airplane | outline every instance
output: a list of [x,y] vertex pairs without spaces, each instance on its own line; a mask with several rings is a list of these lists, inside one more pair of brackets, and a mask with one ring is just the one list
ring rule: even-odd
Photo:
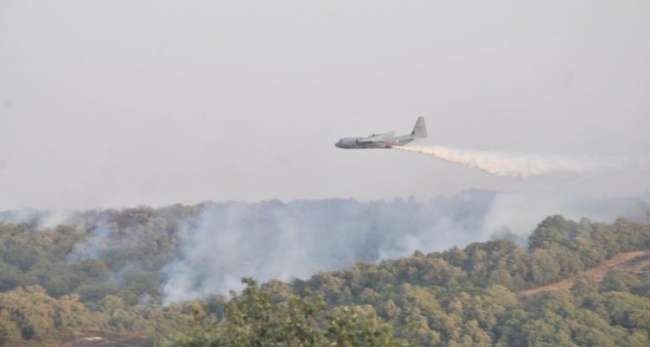
[[336,147],[344,149],[388,149],[394,146],[399,146],[407,144],[419,138],[427,138],[427,132],[425,122],[423,117],[418,117],[412,132],[409,134],[399,136],[395,136],[393,131],[380,134],[372,134],[367,137],[350,137],[340,139],[335,145]]

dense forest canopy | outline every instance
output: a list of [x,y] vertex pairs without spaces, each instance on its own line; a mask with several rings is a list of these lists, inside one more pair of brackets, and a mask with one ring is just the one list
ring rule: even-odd
[[[84,331],[142,334],[161,345],[217,346],[284,345],[468,346],[481,345],[647,345],[650,321],[650,269],[644,251],[650,250],[650,230],[647,206],[641,200],[609,201],[601,206],[635,206],[634,219],[619,219],[611,224],[553,216],[543,220],[527,238],[516,230],[497,230],[495,234],[485,233],[483,222],[496,195],[472,190],[463,195],[422,203],[412,200],[363,203],[351,200],[244,203],[206,203],[197,205],[58,213],[28,210],[0,213],[0,343],[11,345],[22,341],[42,346]],[[598,278],[587,271],[623,254],[634,255],[625,266],[613,268]],[[572,279],[568,286],[524,297],[525,291],[565,279]],[[227,290],[243,288],[238,294]]]

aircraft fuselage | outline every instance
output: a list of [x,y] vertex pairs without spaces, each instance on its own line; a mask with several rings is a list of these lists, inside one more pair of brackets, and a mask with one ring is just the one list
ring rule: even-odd
[[367,138],[355,137],[347,137],[339,140],[335,145],[336,147],[344,149],[388,149],[394,146],[404,145],[414,140],[412,139],[405,139],[401,140],[397,138],[393,137],[389,139],[378,140],[374,141],[368,141]]
[[394,132],[390,132],[379,134],[373,134],[367,137],[351,137],[341,138],[338,142],[334,143],[336,147],[344,149],[388,149],[394,146],[400,146],[408,144],[418,138],[423,138],[427,137],[427,132],[423,117],[419,117],[417,120],[412,132],[409,134],[399,136],[395,136]]

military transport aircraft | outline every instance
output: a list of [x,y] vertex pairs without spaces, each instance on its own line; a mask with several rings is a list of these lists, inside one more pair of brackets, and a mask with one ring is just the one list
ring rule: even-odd
[[373,134],[367,137],[353,137],[340,139],[335,145],[336,147],[346,149],[374,149],[372,148],[387,149],[396,146],[404,145],[413,141],[418,138],[427,138],[427,132],[425,122],[423,117],[418,117],[413,130],[410,134],[395,136],[393,132],[378,134]]

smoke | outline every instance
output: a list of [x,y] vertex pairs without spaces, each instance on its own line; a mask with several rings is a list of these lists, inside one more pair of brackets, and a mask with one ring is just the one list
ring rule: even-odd
[[76,244],[72,250],[67,256],[67,260],[71,262],[77,262],[87,260],[92,260],[99,259],[108,251],[112,248],[117,248],[112,244],[110,236],[113,231],[107,227],[101,226],[93,229],[91,236],[90,236],[85,240]]
[[[496,192],[480,190],[468,190],[452,196],[442,196],[426,201],[408,199],[362,202],[351,199],[338,199],[282,202],[277,200],[254,203],[208,203],[192,206],[177,205],[156,209],[142,207],[129,209],[60,213],[26,210],[0,212],[0,222],[25,224],[28,230],[56,233],[62,231],[75,233],[78,240],[62,261],[73,263],[95,260],[104,262],[108,267],[105,281],[117,288],[128,286],[135,281],[154,281],[155,291],[136,293],[169,303],[219,294],[241,289],[241,277],[253,277],[261,281],[276,279],[287,281],[297,278],[306,278],[318,272],[346,268],[358,262],[372,263],[410,255],[415,251],[432,252],[495,238],[509,238],[525,245],[527,236],[546,216],[560,214],[572,219],[586,217],[596,221],[610,222],[621,216],[642,222],[650,222],[650,192],[635,198],[598,196],[577,192],[574,186],[549,189],[547,183],[537,188],[531,187],[534,181],[525,181],[525,187],[519,187],[516,192]],[[62,223],[67,229],[51,228]]]
[[555,190],[542,191],[536,190],[532,190],[515,193],[499,193],[492,202],[490,210],[485,217],[480,239],[492,237],[500,232],[507,231],[507,234],[515,235],[524,240],[545,217],[560,214],[567,218],[575,220],[586,218],[601,222],[611,222],[620,217],[626,218],[639,223],[650,223],[650,206],[640,197],[603,197],[599,198],[588,195],[562,192]]
[[649,207],[636,198],[596,198],[586,195],[560,194],[563,192],[531,190],[515,193],[501,193],[477,190],[468,190],[454,196],[436,198],[429,201],[403,200],[363,202],[342,199],[283,202],[277,200],[250,204],[241,203],[203,204],[199,214],[183,222],[180,230],[178,256],[163,269],[166,279],[162,289],[167,303],[225,293],[242,288],[239,280],[243,277],[253,277],[261,281],[276,279],[287,281],[297,278],[306,278],[317,272],[345,268],[357,262],[376,262],[387,259],[411,255],[414,251],[433,252],[499,237],[513,237],[523,243],[532,230],[548,215],[561,214],[574,219],[586,217],[599,221],[611,221],[620,216],[647,221]]
[[555,156],[541,156],[495,152],[464,150],[438,146],[396,146],[395,149],[429,155],[451,163],[464,165],[471,168],[475,168],[494,175],[524,178],[535,176],[558,174],[579,174],[605,167],[605,165],[592,161]]
[[343,268],[358,262],[372,262],[411,254],[416,250],[440,250],[475,240],[494,196],[491,192],[469,191],[454,197],[436,199],[426,203],[400,199],[389,201],[362,202],[341,199],[289,202],[271,201],[253,204],[235,203],[204,205],[199,216],[186,221],[181,228],[180,239],[181,245],[179,259],[167,265],[163,271],[168,278],[162,290],[168,302],[190,299],[212,294],[226,294],[230,290],[240,288],[240,278],[247,276],[260,280],[305,278],[317,272]]
[[56,227],[59,225],[68,225],[78,223],[78,216],[75,212],[66,210],[55,210],[45,211],[28,208],[23,209],[8,211],[0,211],[0,223],[23,224],[29,225],[33,230],[40,231],[51,229]]

